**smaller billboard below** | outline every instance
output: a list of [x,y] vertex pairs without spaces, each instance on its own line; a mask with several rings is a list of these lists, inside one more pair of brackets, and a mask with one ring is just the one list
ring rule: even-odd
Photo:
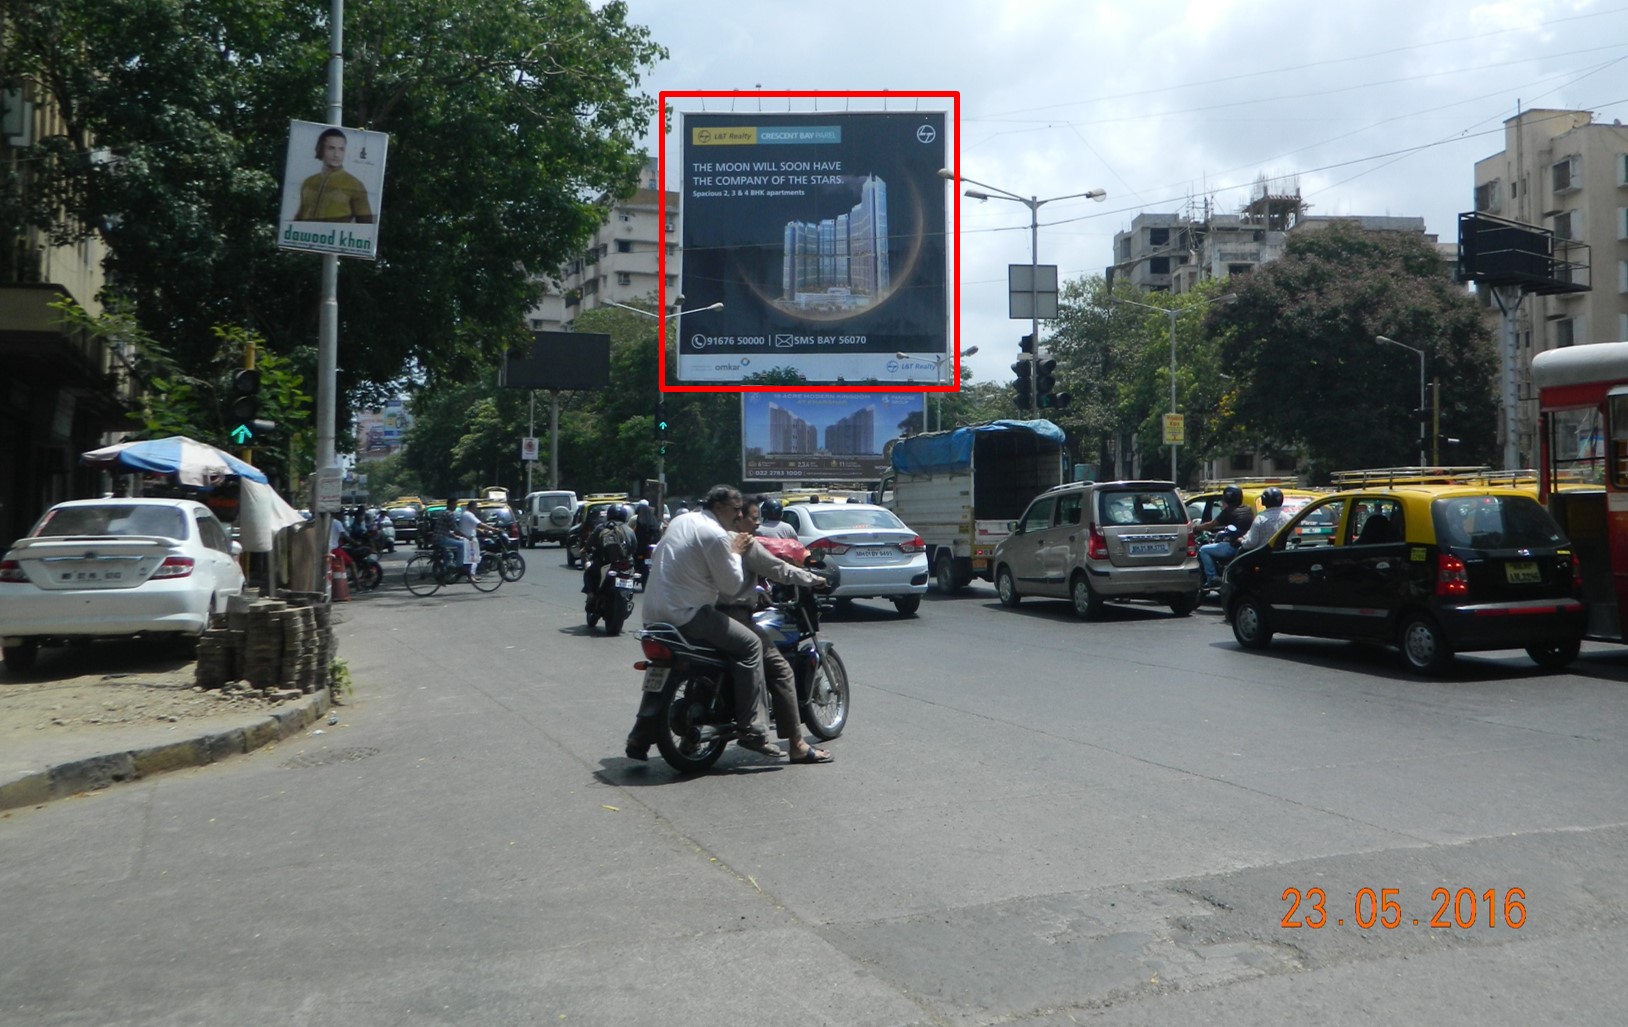
[[925,396],[898,392],[852,393],[751,392],[742,394],[743,479],[747,481],[856,482],[876,482],[886,466],[885,446],[891,439],[921,431],[925,421]]

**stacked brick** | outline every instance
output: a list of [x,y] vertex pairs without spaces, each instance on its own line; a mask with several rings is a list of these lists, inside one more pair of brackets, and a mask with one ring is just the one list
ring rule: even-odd
[[320,594],[284,592],[278,600],[232,598],[226,615],[216,615],[199,642],[195,681],[199,688],[248,687],[275,698],[292,697],[328,688],[336,648],[331,619],[331,607]]

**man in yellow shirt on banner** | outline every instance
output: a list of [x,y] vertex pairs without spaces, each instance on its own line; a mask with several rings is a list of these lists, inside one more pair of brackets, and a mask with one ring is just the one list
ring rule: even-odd
[[322,163],[322,169],[301,183],[300,204],[294,220],[318,222],[374,223],[374,218],[365,187],[361,181],[343,169],[347,140],[344,132],[336,127],[325,129],[318,138],[315,155]]

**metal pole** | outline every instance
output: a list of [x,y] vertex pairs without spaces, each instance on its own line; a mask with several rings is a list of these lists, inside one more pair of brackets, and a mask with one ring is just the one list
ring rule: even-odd
[[[322,263],[317,380],[317,435],[314,455],[318,481],[326,477],[324,471],[337,473],[336,436],[337,340],[338,308],[338,255],[325,254]],[[343,0],[330,0],[330,56],[327,69],[327,121],[336,127],[342,123],[343,83]],[[317,554],[316,580],[327,590],[328,576],[326,572],[332,521],[332,512],[317,511],[318,544],[314,548]]]
[[[1428,409],[1428,404],[1426,386],[1426,368],[1424,351],[1421,347],[1418,353],[1420,366],[1419,375],[1419,386],[1420,394],[1419,410],[1422,412]],[[1427,452],[1425,439],[1421,437],[1419,456],[1420,466],[1425,466]],[[1422,413],[1421,415],[1421,427],[1423,426]]]
[[[531,388],[528,392],[529,414],[528,412],[528,438],[535,439],[535,390]],[[535,459],[527,461],[526,477],[527,485],[526,491],[528,495],[533,491],[533,474],[536,462]]]
[[559,486],[559,390],[554,388],[551,392],[550,415],[550,475],[549,482],[551,490],[557,490]]
[[[1177,400],[1176,376],[1177,370],[1177,319],[1179,312],[1177,308],[1172,308],[1167,312],[1170,322],[1170,414],[1176,414]],[[1171,481],[1178,481],[1177,472],[1177,455],[1178,446],[1173,442],[1170,448]]]
[[[1034,349],[1033,353],[1036,371],[1038,369],[1040,346],[1038,330],[1038,209],[1042,202],[1034,195],[1026,203],[1031,212],[1031,337]],[[1034,410],[1039,411],[1039,397],[1037,391],[1033,396]],[[1031,376],[1031,382],[1037,379]]]

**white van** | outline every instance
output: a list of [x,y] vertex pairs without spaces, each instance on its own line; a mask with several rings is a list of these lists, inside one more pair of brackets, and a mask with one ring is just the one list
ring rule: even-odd
[[518,522],[522,545],[532,549],[542,542],[564,542],[580,500],[572,491],[538,491],[526,494],[518,511]]

